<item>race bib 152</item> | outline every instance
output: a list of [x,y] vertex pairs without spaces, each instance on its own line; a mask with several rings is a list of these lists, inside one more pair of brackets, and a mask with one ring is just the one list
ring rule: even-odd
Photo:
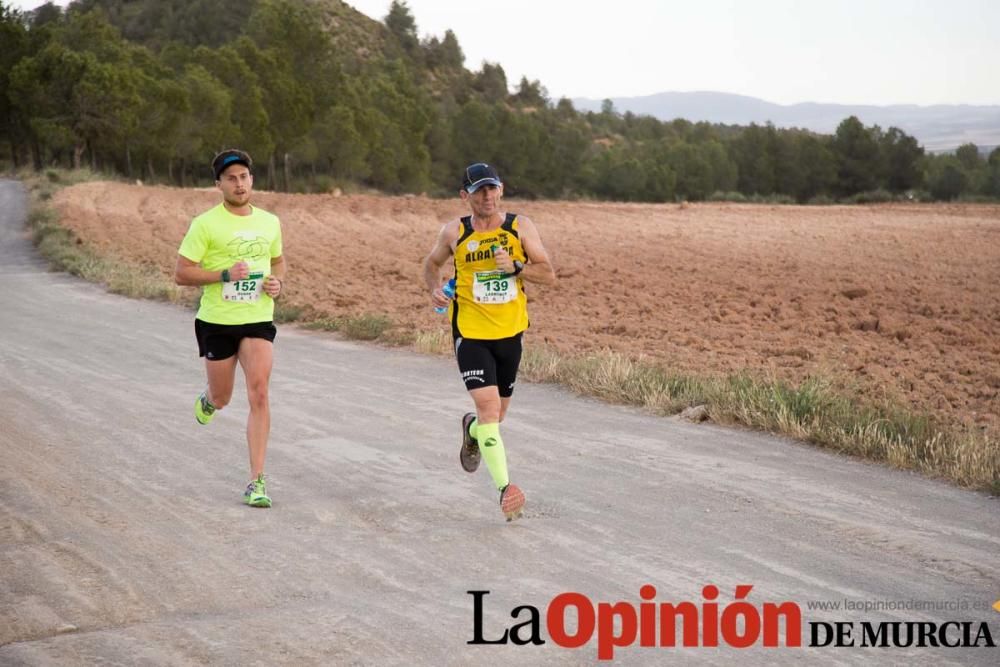
[[226,301],[249,302],[255,302],[259,300],[262,290],[264,280],[264,276],[263,272],[250,273],[247,278],[240,280],[236,280],[223,283],[223,299]]

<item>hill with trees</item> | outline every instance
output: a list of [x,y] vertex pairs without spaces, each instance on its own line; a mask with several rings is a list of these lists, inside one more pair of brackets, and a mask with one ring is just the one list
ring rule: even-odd
[[913,137],[894,127],[865,126],[855,117],[844,118],[832,135],[753,124],[741,126],[619,113],[608,99],[598,111],[578,111],[569,99],[550,100],[541,82],[523,79],[512,89],[501,64],[485,63],[476,72],[468,69],[454,33],[420,39],[416,21],[405,2],[393,2],[382,22],[371,20],[339,0],[244,0],[238,10],[210,0],[77,0],[64,9],[50,3],[26,14],[0,2],[0,160],[14,166],[83,165],[153,182],[187,185],[210,183],[208,164],[215,151],[235,145],[248,150],[256,159],[259,186],[293,192],[370,188],[392,193],[453,194],[462,165],[479,159],[497,164],[511,194],[524,197],[579,198],[658,202],[719,198],[809,202],[885,200],[895,198],[946,199],[1000,197],[1000,149],[984,156],[970,143],[951,155],[929,155]]

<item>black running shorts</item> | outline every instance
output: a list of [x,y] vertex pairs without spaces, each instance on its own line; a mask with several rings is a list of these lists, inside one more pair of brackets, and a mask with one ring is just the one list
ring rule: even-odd
[[494,340],[455,338],[456,359],[467,390],[490,386],[497,386],[500,397],[510,397],[513,392],[522,352],[522,333],[512,337]]
[[272,342],[276,335],[276,329],[271,321],[236,325],[225,325],[206,322],[195,318],[195,331],[199,347],[199,355],[213,361],[226,359],[235,355],[243,338],[262,338]]

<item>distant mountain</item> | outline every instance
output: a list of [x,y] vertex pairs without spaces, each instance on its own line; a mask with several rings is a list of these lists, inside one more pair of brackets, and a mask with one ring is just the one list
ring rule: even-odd
[[[611,98],[616,111],[653,116],[662,120],[682,118],[695,122],[701,121],[740,125],[772,123],[777,127],[787,128],[796,127],[832,135],[841,121],[850,116],[857,116],[865,126],[878,125],[885,129],[894,126],[913,136],[928,150],[936,152],[951,150],[971,141],[981,147],[1000,144],[1000,106],[946,105],[919,106],[915,105],[891,105],[887,106],[805,103],[782,105],[747,96],[715,92],[665,92],[646,96]],[[602,100],[580,98],[571,100],[576,108],[582,111],[600,111]]]

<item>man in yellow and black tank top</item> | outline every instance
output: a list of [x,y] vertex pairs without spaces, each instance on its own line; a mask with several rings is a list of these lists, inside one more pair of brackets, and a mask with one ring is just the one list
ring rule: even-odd
[[[509,407],[521,356],[521,337],[529,325],[524,282],[555,284],[556,276],[535,225],[527,217],[500,211],[503,185],[494,167],[484,163],[474,163],[464,170],[460,198],[470,207],[471,215],[449,221],[443,226],[434,246],[424,262],[425,281],[435,308],[448,308],[459,371],[477,410],[462,417],[461,465],[468,472],[475,472],[483,458],[500,495],[501,509],[508,521],[521,515],[525,499],[523,491],[509,481],[504,445],[498,429]],[[450,299],[442,289],[442,270],[449,258],[453,259],[455,287],[454,299]]]
[[[450,306],[450,316],[454,337],[492,340],[514,336],[528,328],[527,300],[523,288],[522,277],[516,267],[523,266],[527,258],[519,236],[519,220],[515,213],[507,213],[499,229],[478,231],[473,228],[471,215],[461,218],[461,232],[454,251],[454,261],[456,281],[456,295]],[[505,252],[515,267],[511,273],[498,268],[496,254]]]

